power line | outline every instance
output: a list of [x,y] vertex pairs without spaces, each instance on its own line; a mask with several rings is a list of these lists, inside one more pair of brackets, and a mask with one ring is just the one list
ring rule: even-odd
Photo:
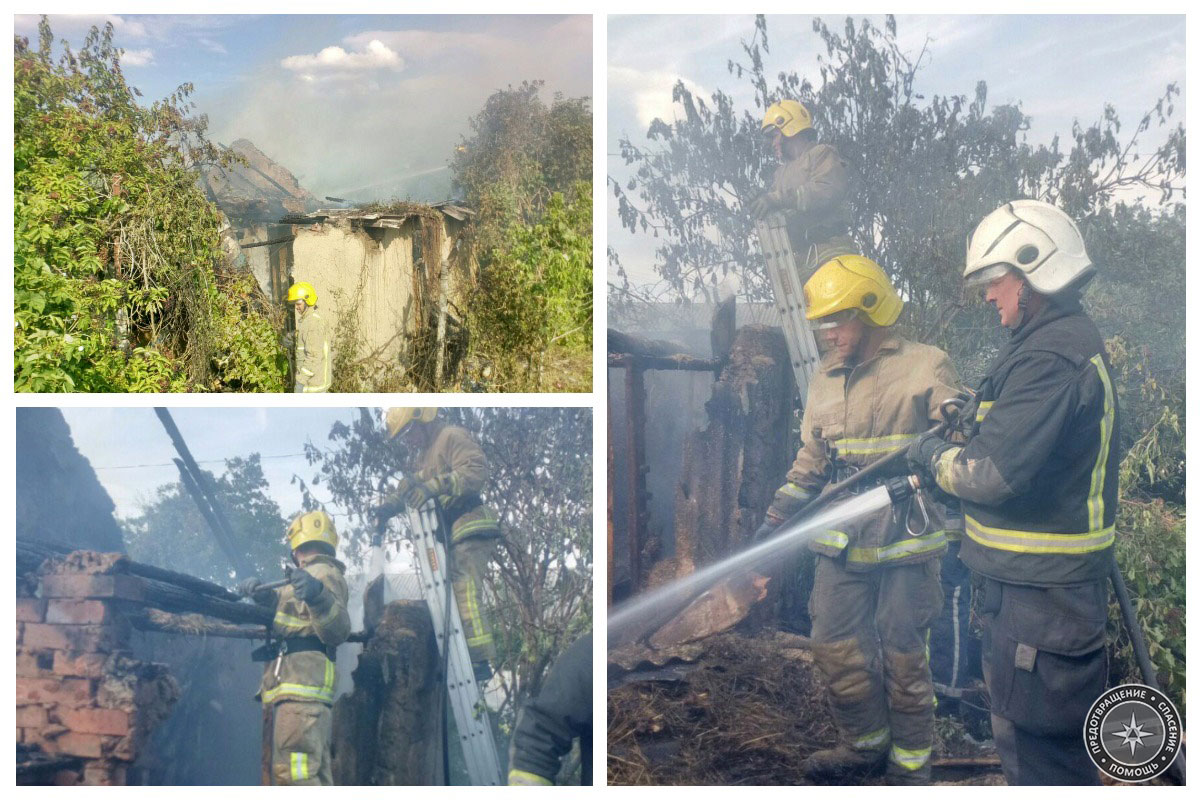
[[[174,467],[174,462],[166,462],[164,463],[124,465],[96,466],[92,469],[101,470],[135,469],[142,468]],[[280,459],[301,457],[307,455],[304,453],[296,453],[294,454],[260,455],[259,458],[263,460],[270,459]],[[208,460],[197,460],[197,464],[208,464],[225,463],[227,459],[212,459]]]

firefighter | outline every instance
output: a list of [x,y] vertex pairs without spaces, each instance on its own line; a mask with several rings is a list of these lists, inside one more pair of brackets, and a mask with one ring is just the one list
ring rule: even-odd
[[317,309],[317,292],[310,282],[300,281],[290,287],[287,294],[287,301],[292,304],[296,312],[295,379],[295,393],[322,393],[328,391],[332,381],[332,359],[327,328]]
[[784,99],[770,106],[765,113],[761,128],[763,134],[769,137],[776,156],[782,162],[774,176],[770,190],[751,202],[748,209],[753,216],[761,218],[775,212],[782,212],[786,218],[790,242],[800,265],[800,281],[807,280],[817,266],[838,255],[856,253],[856,247],[849,235],[850,216],[847,205],[848,181],[844,161],[831,145],[818,143],[810,111],[796,100]]
[[[810,778],[825,781],[884,773],[891,784],[920,784],[929,782],[935,700],[927,652],[928,630],[942,607],[939,560],[947,548],[947,512],[929,498],[920,503],[884,509],[817,534],[809,545],[817,561],[810,603],[814,660],[829,684],[833,712],[841,741],[836,747],[815,752],[804,765]],[[879,265],[860,255],[846,255],[825,262],[804,286],[807,314],[829,347],[809,387],[802,427],[802,445],[782,487],[776,493],[755,539],[769,538],[783,521],[800,511],[831,481],[838,481],[884,455],[900,450],[940,420],[940,404],[958,394],[959,379],[947,355],[937,348],[908,341],[891,330],[904,305]]]
[[347,640],[350,630],[345,565],[335,558],[338,539],[331,517],[322,510],[299,514],[291,523],[286,534],[295,566],[289,573],[289,584],[279,589],[260,589],[258,578],[248,578],[239,585],[239,591],[261,605],[275,608],[271,634],[278,639],[255,651],[255,659],[266,661],[258,695],[263,705],[263,785],[333,785],[330,759],[336,647]]
[[1095,272],[1076,223],[1058,207],[1037,200],[1016,200],[983,217],[969,240],[964,274],[967,286],[980,288],[1011,335],[980,384],[973,427],[964,447],[927,435],[909,449],[913,469],[962,501],[966,523],[960,558],[982,579],[983,658],[995,739],[1007,781],[1014,785],[1098,784],[1098,775],[1086,752],[1082,732],[1089,705],[1106,687],[1105,625],[1107,614],[1107,585],[1115,536],[1119,461],[1116,443],[1118,408],[1103,339],[1081,305],[1081,290]]
[[590,632],[569,646],[553,665],[539,694],[521,710],[514,729],[510,749],[508,785],[551,785],[561,768],[561,759],[569,753],[576,738],[580,740],[581,785],[592,785],[592,636]]
[[501,536],[497,514],[483,502],[479,494],[489,477],[488,465],[482,450],[465,429],[447,424],[438,415],[436,408],[389,408],[385,420],[389,439],[398,438],[415,452],[414,468],[372,513],[377,520],[389,519],[407,507],[417,508],[431,498],[437,498],[451,530],[450,575],[477,680],[485,683],[492,675],[490,664],[495,661],[495,645],[482,600],[483,577]]

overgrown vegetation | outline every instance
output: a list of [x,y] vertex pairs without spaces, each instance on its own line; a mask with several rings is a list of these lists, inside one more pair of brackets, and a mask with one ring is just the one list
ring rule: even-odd
[[25,37],[16,37],[14,61],[14,386],[17,391],[282,391],[288,363],[276,336],[279,322],[251,282],[222,268],[218,212],[197,186],[197,167],[227,158],[205,138],[206,118],[191,115],[190,83],[147,107],[139,104],[140,93],[125,82],[111,25],[92,29],[78,53],[64,40],[56,60],[49,23],[42,18],[36,50]]
[[[962,292],[963,241],[976,222],[1003,202],[1021,196],[1055,201],[1078,220],[1099,273],[1085,295],[1085,305],[1108,339],[1122,412],[1119,443],[1124,453],[1117,554],[1146,632],[1159,678],[1182,704],[1185,683],[1184,487],[1186,482],[1184,385],[1185,130],[1175,111],[1181,88],[1169,83],[1155,104],[1130,127],[1107,104],[1092,124],[1077,123],[1044,146],[1026,140],[1031,119],[1018,104],[988,105],[988,88],[982,81],[960,94],[926,97],[921,89],[925,50],[914,61],[898,47],[894,17],[882,28],[848,18],[840,30],[819,19],[812,26],[824,45],[817,76],[770,72],[767,21],[760,16],[740,55],[728,61],[729,74],[752,90],[755,108],[739,108],[724,90],[700,99],[679,80],[672,95],[681,113],[676,121],[653,120],[642,143],[625,137],[619,147],[633,177],[608,179],[626,229],[656,237],[657,287],[631,284],[617,253],[610,251],[610,312],[645,318],[674,303],[711,302],[716,287],[731,273],[742,278],[742,297],[755,302],[771,298],[746,203],[766,188],[775,165],[758,130],[764,108],[783,97],[797,99],[811,109],[820,140],[832,143],[851,167],[852,234],[866,255],[883,265],[908,302],[900,323],[906,334],[947,350],[967,383],[975,384],[1003,340],[994,313]],[[1114,606],[1113,681],[1140,680]],[[1154,128],[1162,145],[1150,149],[1144,139]]]
[[[548,106],[540,99],[541,80],[494,93],[471,122],[472,135],[458,147],[451,167],[469,206],[477,211],[469,242],[479,265],[475,285],[466,294],[466,327],[470,333],[465,384],[494,391],[589,390],[592,334],[592,149],[591,144],[592,116],[589,98],[555,98]],[[547,367],[566,363],[566,369]]]

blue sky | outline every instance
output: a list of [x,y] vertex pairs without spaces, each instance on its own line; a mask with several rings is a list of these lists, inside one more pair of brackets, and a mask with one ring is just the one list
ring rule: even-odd
[[[337,421],[351,423],[358,411],[352,408],[175,408],[170,411],[194,458],[205,468],[220,476],[224,470],[224,459],[259,453],[272,498],[279,504],[282,516],[288,517],[300,507],[300,492],[289,482],[295,473],[310,482],[315,473],[302,456],[304,441],[310,440],[319,447],[327,447],[330,427]],[[136,516],[145,500],[152,499],[158,486],[178,482],[178,472],[171,459],[178,455],[152,408],[61,408],[77,448],[90,462],[116,505],[118,517]],[[320,499],[328,499],[319,485],[314,492]]]
[[[923,94],[972,94],[979,79],[987,82],[989,106],[1018,101],[1032,118],[1028,139],[1035,143],[1048,143],[1056,132],[1067,137],[1075,120],[1086,125],[1102,116],[1105,102],[1112,103],[1126,126],[1134,126],[1171,81],[1184,88],[1184,16],[929,16],[899,15],[897,19],[900,47],[914,59],[930,39],[923,69],[918,74],[917,91]],[[753,16],[610,16],[608,23],[608,174],[622,180],[631,175],[619,157],[618,140],[624,134],[641,143],[649,123],[655,116],[671,121],[678,109],[671,101],[671,87],[681,77],[693,92],[706,98],[718,87],[731,94],[740,108],[754,110],[752,93],[726,70],[727,61],[744,57],[739,42],[754,34]],[[770,51],[766,61],[768,75],[793,70],[819,84],[816,59],[825,49],[812,28],[812,16],[767,16]],[[621,230],[609,193],[609,246],[616,248],[633,280],[652,282],[653,239]],[[1153,129],[1143,138],[1147,150],[1162,142]],[[830,27],[841,29],[844,16],[826,15]],[[1184,103],[1176,101],[1176,121],[1184,120]],[[871,18],[882,28],[882,17]]]
[[[163,97],[184,82],[194,83],[198,111],[209,115],[212,138],[225,143],[245,137],[300,178],[302,184],[319,197],[329,194],[363,199],[386,199],[407,176],[444,168],[460,135],[468,133],[467,123],[493,91],[534,79],[545,79],[547,101],[556,90],[573,97],[592,94],[592,24],[589,16],[405,15],[286,16],[96,15],[50,17],[53,32],[77,46],[91,25],[113,21],[116,43],[127,51],[121,65],[129,82],[151,100]],[[36,37],[37,16],[16,16],[15,33]]]

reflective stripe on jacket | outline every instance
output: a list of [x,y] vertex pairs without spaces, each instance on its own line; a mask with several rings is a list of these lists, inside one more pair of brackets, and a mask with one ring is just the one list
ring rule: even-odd
[[489,469],[482,449],[466,430],[458,426],[443,425],[430,446],[420,457],[416,478],[421,481],[436,481],[439,488],[438,498],[451,523],[453,542],[469,536],[498,536],[500,532],[496,513],[482,502],[479,496],[489,478]]
[[332,362],[327,327],[315,308],[311,308],[297,319],[296,352],[296,381],[305,393],[327,392],[332,382]]
[[[344,576],[345,566],[335,558],[318,554],[301,567],[321,581],[326,590],[311,606],[296,599],[290,584],[275,591],[276,600],[272,634],[286,641],[290,637],[317,636],[326,646],[335,647],[346,640],[350,632],[350,618],[347,610],[348,590]],[[258,696],[265,705],[287,699],[319,702],[332,705],[334,697],[335,665],[323,652],[309,650],[285,654],[280,658],[266,662]]]
[[1066,307],[1050,304],[1017,330],[991,367],[979,390],[980,409],[966,446],[945,451],[934,466],[939,486],[963,500],[966,526],[961,558],[971,569],[1004,582],[1059,587],[1103,578],[1109,573],[1110,548],[1114,542],[1118,493],[1117,400],[1100,332],[1076,303]]
[[[940,420],[939,405],[958,394],[959,378],[946,354],[935,347],[914,343],[893,334],[884,339],[874,357],[851,368],[832,355],[825,358],[809,389],[802,426],[802,445],[769,513],[785,519],[817,495],[831,478],[833,449],[840,464],[860,468],[904,447]],[[809,545],[813,551],[835,557],[846,551],[846,569],[863,570],[936,558],[946,550],[949,525],[945,509],[928,497],[925,504],[931,515],[927,534],[914,537],[905,532],[904,519],[896,520],[890,507],[846,522],[840,529],[823,531]],[[894,474],[904,474],[902,464]]]

